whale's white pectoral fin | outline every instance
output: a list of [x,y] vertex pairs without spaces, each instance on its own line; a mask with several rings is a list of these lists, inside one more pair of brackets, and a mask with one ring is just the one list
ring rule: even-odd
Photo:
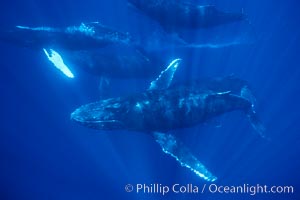
[[182,59],[177,58],[172,61],[165,70],[163,70],[156,80],[152,81],[150,85],[149,90],[164,89],[168,88],[169,87],[171,83],[178,66],[180,64],[181,60]]
[[43,50],[49,61],[54,64],[54,66],[58,69],[65,75],[70,78],[74,78],[74,76],[70,69],[68,67],[64,62],[63,59],[60,54],[52,49],[47,50],[47,49],[44,48]]
[[171,134],[167,134],[158,132],[154,132],[153,135],[156,141],[161,147],[163,151],[167,154],[171,155],[173,157],[183,166],[188,168],[192,171],[198,176],[204,179],[204,180],[214,182],[217,178],[212,173],[208,171],[204,165],[195,157],[183,143],[177,140],[176,140],[175,136]]

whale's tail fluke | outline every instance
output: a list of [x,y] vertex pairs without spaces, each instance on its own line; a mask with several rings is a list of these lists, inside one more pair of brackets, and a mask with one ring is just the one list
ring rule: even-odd
[[241,90],[241,94],[240,94],[242,98],[246,99],[251,103],[251,107],[245,111],[251,124],[255,131],[263,138],[267,138],[265,135],[266,128],[265,127],[261,121],[259,119],[255,110],[255,106],[256,100],[250,89],[246,86],[244,86]]
[[249,110],[251,111],[248,111],[247,115],[250,122],[252,126],[259,135],[263,138],[268,138],[265,135],[266,128],[265,127],[261,121],[259,119],[254,109],[253,108]]

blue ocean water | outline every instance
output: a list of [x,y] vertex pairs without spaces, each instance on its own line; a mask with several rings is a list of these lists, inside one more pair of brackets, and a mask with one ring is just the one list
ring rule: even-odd
[[[299,54],[300,36],[298,2],[293,0],[279,1],[246,1],[236,0],[228,2],[223,0],[197,1],[206,4],[212,4],[223,10],[238,11],[242,9],[248,16],[250,25],[238,26],[230,25],[202,32],[190,33],[188,39],[195,40],[201,38],[205,41],[220,44],[220,48],[166,48],[168,44],[154,44],[153,32],[164,40],[164,36],[159,25],[127,5],[126,0],[97,1],[93,0],[79,1],[13,1],[0,3],[1,27],[20,25],[37,26],[67,26],[84,22],[97,21],[122,31],[129,32],[156,50],[166,62],[176,57],[183,57],[183,62],[174,79],[179,80],[187,80],[205,77],[220,77],[232,74],[248,81],[257,99],[257,112],[266,127],[266,134],[270,140],[263,139],[254,132],[244,115],[237,113],[230,113],[213,121],[188,129],[174,131],[189,147],[197,156],[219,179],[213,183],[220,186],[256,185],[279,186],[293,186],[294,190],[293,194],[237,194],[213,193],[207,190],[201,193],[203,186],[209,187],[209,183],[196,176],[189,170],[180,166],[174,159],[164,154],[156,142],[148,134],[125,131],[97,131],[80,126],[70,120],[70,113],[81,105],[98,100],[101,96],[99,89],[99,78],[79,70],[75,72],[75,79],[66,78],[48,62],[42,52],[5,43],[0,42],[1,60],[0,84],[1,88],[0,175],[0,199],[168,199],[299,199],[300,175],[299,147],[300,143],[299,106],[300,65]],[[176,184],[184,185],[191,184],[199,187],[199,193],[169,193],[165,195],[153,192],[126,192],[124,188],[128,184],[135,186],[139,184],[169,186]],[[151,81],[146,79],[132,80],[117,80],[110,80],[109,96],[119,96],[145,90]],[[241,44],[224,46],[231,41],[237,41]]]

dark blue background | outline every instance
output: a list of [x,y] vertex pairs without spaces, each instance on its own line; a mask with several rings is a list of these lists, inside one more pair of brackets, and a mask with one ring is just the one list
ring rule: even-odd
[[[41,52],[0,43],[1,60],[0,83],[1,90],[0,113],[1,118],[0,141],[0,199],[143,199],[164,199],[159,195],[125,193],[124,186],[128,183],[192,184],[201,186],[205,183],[188,170],[179,166],[174,159],[162,153],[159,147],[151,137],[143,133],[123,132],[104,132],[87,129],[70,121],[70,113],[79,105],[98,100],[100,96],[98,89],[99,78],[80,71],[75,72],[76,79],[71,80],[67,79],[47,61]],[[279,185],[293,185],[295,191],[294,195],[282,194],[259,194],[255,196],[243,195],[192,194],[166,195],[166,199],[282,199],[299,199],[299,175],[300,163],[299,159],[300,131],[299,119],[300,83],[300,25],[299,3],[295,0],[277,1],[243,1],[239,0],[229,1],[216,0],[204,2],[217,5],[222,10],[239,11],[242,7],[248,15],[257,38],[253,43],[215,49],[196,49],[177,52],[175,50],[161,53],[167,61],[173,56],[181,56],[185,59],[176,78],[181,79],[221,76],[232,74],[249,81],[257,98],[257,111],[267,128],[267,135],[271,140],[267,141],[257,136],[243,115],[239,113],[231,113],[218,119],[223,127],[216,128],[216,122],[209,122],[191,129],[176,131],[178,135],[219,179],[216,183],[222,185],[256,184]],[[1,1],[0,12],[1,26],[23,25],[34,26],[46,25],[51,26],[65,26],[90,21],[98,21],[123,31],[129,31],[143,35],[152,30],[152,21],[128,8],[125,0],[98,1],[94,0],[76,1],[19,1],[14,0],[7,2]],[[130,81],[111,80],[111,95],[116,96],[126,93],[140,91],[148,87],[150,80]],[[223,33],[220,27],[218,34]]]

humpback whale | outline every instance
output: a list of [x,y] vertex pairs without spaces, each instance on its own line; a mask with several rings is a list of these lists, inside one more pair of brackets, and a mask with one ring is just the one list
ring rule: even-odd
[[145,92],[117,98],[111,98],[83,105],[75,110],[71,115],[72,120],[84,126],[95,129],[102,130],[123,130],[136,131],[150,133],[165,153],[173,157],[183,166],[188,168],[197,175],[207,181],[214,181],[217,179],[190,151],[184,144],[173,135],[168,133],[168,131],[195,126],[210,119],[228,112],[239,110],[245,113],[248,117],[252,125],[259,134],[263,135],[264,127],[258,118],[254,109],[254,99],[245,81],[231,77],[215,79],[203,82],[198,82],[186,85],[176,84],[172,85],[172,79],[181,60],[175,58],[166,69],[162,71],[158,78],[151,82],[149,89]]
[[64,28],[44,27],[35,27],[17,26],[11,29],[0,31],[0,40],[33,49],[42,50],[42,49],[49,61],[69,78],[75,78],[70,68],[79,67],[96,75],[105,76],[114,78],[119,77],[129,78],[136,77],[145,77],[142,75],[147,75],[159,72],[161,69],[151,71],[154,66],[163,66],[160,62],[156,63],[157,59],[143,51],[134,44],[129,34],[120,32],[105,26],[97,22],[92,22],[88,23],[83,23],[79,26],[69,26]]
[[142,50],[133,46],[127,45],[114,44],[103,48],[90,50],[72,51],[59,51],[60,55],[64,58],[65,62],[74,69],[74,68],[78,68],[89,73],[100,77],[124,79],[150,79],[154,78],[159,72],[163,70],[164,62],[154,53],[149,53]]
[[131,40],[129,33],[123,33],[110,28],[103,25],[98,22],[91,22],[89,23],[83,23],[79,26],[69,26],[64,28],[46,27],[38,27],[16,26],[10,29],[0,31],[0,40],[18,45],[24,47],[28,47],[38,49],[46,48],[47,49],[56,49],[79,50],[86,50],[96,48],[100,48],[112,44],[116,43],[129,44]]
[[[0,41],[12,43],[20,46],[43,51],[50,62],[65,75],[70,78],[76,77],[73,73],[74,68],[81,68],[88,72],[98,76],[105,76],[105,78],[154,78],[157,73],[161,71],[164,64],[160,58],[156,54],[155,46],[161,50],[162,48],[187,47],[200,47],[217,48],[223,45],[202,44],[198,45],[189,44],[184,41],[177,38],[170,38],[166,35],[162,38],[151,38],[147,40],[148,45],[138,40],[133,40],[129,33],[124,33],[113,29],[103,25],[98,22],[90,22],[88,23],[81,23],[80,26],[70,26],[62,28],[42,26],[38,27],[16,26],[12,28],[6,29],[0,31]],[[232,45],[232,43],[224,45]]]
[[162,27],[166,30],[175,32],[179,30],[186,29],[190,29],[207,28],[243,20],[247,17],[242,13],[232,13],[226,12],[219,10],[213,5],[199,5],[180,1],[172,0],[128,0],[129,4],[133,5],[136,8],[143,12],[151,18],[159,22]]

